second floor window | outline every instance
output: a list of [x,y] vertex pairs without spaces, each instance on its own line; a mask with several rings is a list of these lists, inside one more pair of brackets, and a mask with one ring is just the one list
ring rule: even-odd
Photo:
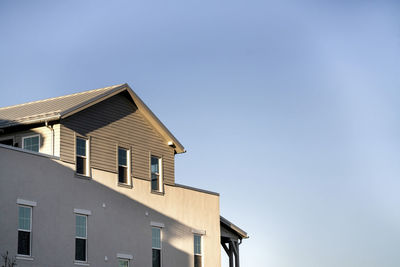
[[202,239],[201,235],[194,234],[194,267],[202,267]]
[[77,138],[76,141],[76,173],[87,176],[89,171],[88,170],[88,141],[85,139],[81,138]]
[[39,139],[39,135],[35,135],[31,136],[27,136],[22,138],[22,148],[28,150],[35,152],[39,152],[40,143]]
[[119,147],[118,148],[118,181],[119,183],[128,184],[129,182],[129,167],[128,169],[129,156],[128,152],[129,150]]
[[31,241],[32,219],[32,207],[24,206],[18,206],[18,252],[16,252],[20,255],[30,256],[31,254]]
[[161,229],[157,227],[152,227],[152,267],[161,267]]
[[162,190],[162,182],[161,163],[161,158],[153,156],[151,156],[151,190],[161,192]]
[[87,216],[85,215],[80,215],[76,214],[76,227],[75,248],[75,260],[78,261],[86,262],[87,260]]

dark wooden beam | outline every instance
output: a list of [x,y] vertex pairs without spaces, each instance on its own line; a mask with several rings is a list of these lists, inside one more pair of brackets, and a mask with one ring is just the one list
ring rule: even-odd
[[229,250],[225,243],[220,242],[222,243],[221,244],[228,256],[229,256]]

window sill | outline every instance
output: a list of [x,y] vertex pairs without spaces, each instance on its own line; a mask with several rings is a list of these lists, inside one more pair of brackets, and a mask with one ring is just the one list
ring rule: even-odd
[[25,255],[17,255],[15,258],[18,260],[24,260],[33,261],[34,259],[33,257]]
[[84,266],[89,266],[91,265],[87,262],[75,261],[74,262],[75,265]]
[[90,176],[88,176],[81,174],[75,172],[74,174],[76,178],[84,179],[86,180],[90,180],[93,178]]
[[134,187],[130,184],[127,184],[118,182],[118,186],[131,189],[132,188]]
[[165,193],[163,191],[159,191],[151,190],[151,193],[154,194],[163,196]]

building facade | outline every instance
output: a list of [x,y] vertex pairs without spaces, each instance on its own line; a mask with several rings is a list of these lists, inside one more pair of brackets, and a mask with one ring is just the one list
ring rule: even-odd
[[[221,226],[218,194],[175,183],[174,168],[174,155],[185,152],[182,145],[146,106],[127,84],[123,84],[66,96],[23,104],[0,109],[0,252],[16,256],[18,266],[152,266],[156,267],[181,266],[221,266]],[[239,238],[246,238],[248,234],[241,232]]]

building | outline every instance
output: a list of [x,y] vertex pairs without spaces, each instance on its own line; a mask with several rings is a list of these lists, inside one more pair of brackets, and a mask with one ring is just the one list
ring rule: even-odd
[[175,182],[174,171],[174,156],[186,151],[181,144],[132,90],[126,83],[105,88],[8,107],[0,108],[0,254],[7,252],[16,256],[18,266],[149,266],[160,267],[193,266],[212,267],[221,265],[221,244],[229,256],[231,266],[239,266],[239,244],[248,234],[220,216],[218,193],[185,186]]

